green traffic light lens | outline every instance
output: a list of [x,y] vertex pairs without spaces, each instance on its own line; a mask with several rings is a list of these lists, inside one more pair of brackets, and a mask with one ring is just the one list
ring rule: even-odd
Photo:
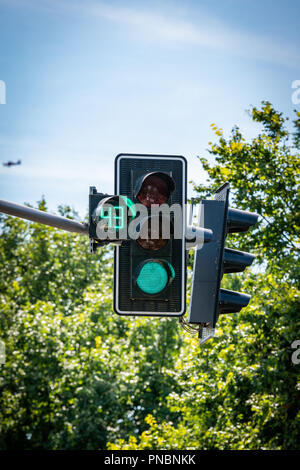
[[168,274],[166,270],[162,264],[156,261],[149,261],[144,264],[139,273],[137,280],[137,284],[140,289],[144,292],[148,294],[156,294],[162,291],[166,287],[168,280]]

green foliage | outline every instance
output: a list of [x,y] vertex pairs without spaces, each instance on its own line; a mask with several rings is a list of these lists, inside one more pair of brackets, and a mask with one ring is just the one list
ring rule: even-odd
[[295,131],[293,134],[293,140],[294,146],[298,149],[300,149],[300,112],[298,112],[295,110],[296,115],[296,119],[293,122],[295,127]]
[[[251,293],[253,297],[248,308],[235,315],[224,315],[218,320],[216,337],[201,348],[196,339],[186,336],[174,369],[170,373],[179,388],[179,392],[173,391],[167,398],[170,410],[178,416],[176,422],[157,420],[150,416],[146,418],[149,428],[136,439],[133,435],[126,441],[119,440],[109,446],[113,449],[299,449],[300,435],[300,366],[292,363],[292,342],[300,337],[298,274],[299,266],[297,238],[299,231],[299,200],[297,196],[297,176],[299,172],[299,157],[288,143],[290,135],[284,126],[285,120],[268,102],[263,102],[261,109],[253,108],[250,114],[253,120],[263,125],[263,132],[250,142],[246,142],[238,128],[233,129],[230,139],[226,140],[221,129],[211,124],[219,140],[211,145],[211,164],[205,157],[200,160],[209,177],[207,187],[194,185],[200,199],[211,195],[214,190],[226,181],[230,181],[233,192],[232,206],[256,212],[261,215],[259,225],[248,234],[234,235],[228,238],[231,246],[256,253],[258,261],[254,270],[243,275],[227,276],[222,286]],[[296,119],[294,139],[300,128]]]
[[206,187],[194,185],[195,189],[201,197],[211,193],[225,181],[229,181],[233,190],[233,196],[232,205],[242,209],[246,209],[258,213],[261,217],[260,221],[255,230],[250,231],[244,235],[242,243],[237,237],[232,237],[232,245],[254,250],[260,260],[275,260],[280,263],[295,253],[296,249],[295,241],[299,235],[299,223],[300,211],[297,184],[299,180],[299,154],[295,154],[293,147],[287,145],[288,133],[284,127],[285,119],[271,107],[270,103],[264,101],[261,110],[253,108],[251,114],[253,120],[263,124],[264,132],[250,142],[246,142],[238,128],[234,128],[228,142],[216,126],[212,127],[220,137],[219,142],[211,145],[210,153],[214,158],[212,166],[205,157],[200,158],[203,167],[208,173],[210,185]]

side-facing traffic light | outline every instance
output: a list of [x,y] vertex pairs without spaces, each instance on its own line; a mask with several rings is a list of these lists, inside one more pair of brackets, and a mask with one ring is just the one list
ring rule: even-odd
[[118,314],[129,315],[177,316],[183,315],[185,311],[186,285],[186,264],[185,241],[184,237],[186,221],[185,212],[187,175],[185,158],[180,156],[141,155],[133,154],[119,154],[115,160],[115,194],[125,197],[134,203],[135,211],[135,217],[129,222],[127,240],[123,240],[121,244],[115,248],[114,295],[114,309]]
[[195,254],[192,287],[188,322],[198,324],[206,331],[213,330],[220,314],[238,312],[248,305],[250,299],[249,295],[220,288],[221,280],[224,273],[231,273],[240,272],[252,264],[254,256],[248,253],[224,247],[226,235],[230,233],[246,231],[257,222],[258,216],[250,212],[229,208],[229,184],[225,183],[216,193],[214,200],[202,200],[202,208],[204,212],[204,227],[211,229],[213,233],[211,242],[198,249]]

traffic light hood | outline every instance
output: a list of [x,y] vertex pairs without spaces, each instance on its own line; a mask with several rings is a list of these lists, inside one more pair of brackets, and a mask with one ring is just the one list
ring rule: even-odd
[[169,174],[162,172],[151,172],[143,175],[138,179],[135,185],[134,191],[134,195],[137,200],[148,207],[152,204],[160,204],[167,202],[170,196],[175,190],[175,183],[173,178]]

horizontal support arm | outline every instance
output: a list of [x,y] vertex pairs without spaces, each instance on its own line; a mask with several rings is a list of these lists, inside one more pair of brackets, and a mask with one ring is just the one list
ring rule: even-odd
[[35,209],[22,205],[3,200],[0,200],[0,212],[1,212],[18,217],[64,230],[66,231],[88,236],[89,235],[88,228],[88,224],[82,224],[73,220],[60,216],[55,215],[36,209]]

